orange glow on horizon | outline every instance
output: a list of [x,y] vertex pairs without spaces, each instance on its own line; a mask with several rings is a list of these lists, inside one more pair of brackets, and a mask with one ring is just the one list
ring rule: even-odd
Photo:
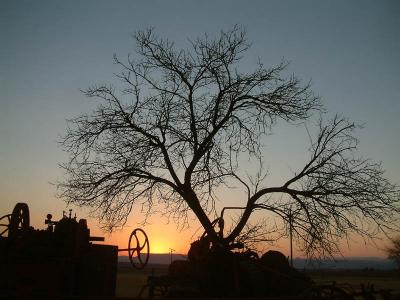
[[[74,216],[76,211],[77,219],[83,218],[87,218],[89,230],[92,236],[102,236],[106,239],[103,244],[115,245],[122,249],[127,249],[129,237],[134,228],[141,228],[147,233],[150,243],[150,253],[169,253],[173,248],[173,253],[186,255],[192,242],[198,238],[202,231],[199,227],[198,222],[191,222],[191,228],[181,231],[177,227],[175,223],[168,223],[158,215],[151,216],[148,224],[144,226],[138,224],[137,220],[142,220],[137,216],[132,216],[126,226],[121,230],[116,231],[111,234],[103,232],[98,225],[98,221],[87,216],[82,210],[74,209],[73,214]],[[347,242],[344,239],[341,243],[341,249],[343,257],[376,257],[387,258],[385,250],[390,242],[382,235],[381,240],[377,240],[375,245],[370,241],[365,241],[361,238],[357,237],[353,238]],[[41,206],[37,203],[29,203],[31,225],[38,230],[45,229],[44,221],[46,213],[52,213],[56,222],[61,217],[63,209],[67,211],[65,207],[58,208],[56,205],[50,208]],[[281,251],[285,256],[289,255],[289,243],[287,239],[283,239],[274,245],[266,245],[262,251],[273,250]],[[9,213],[13,210],[14,203],[10,203],[9,206],[1,210],[2,216]],[[294,257],[304,257],[304,254],[297,250],[295,245],[294,250]],[[128,251],[120,251],[119,256],[128,256]]]
[[[190,244],[196,236],[192,237],[196,227],[181,231],[176,228],[176,224],[170,223],[166,225],[166,220],[158,218],[160,216],[154,216],[154,219],[159,219],[155,223],[151,217],[149,224],[143,225],[130,221],[131,219],[138,220],[138,218],[131,217],[129,221],[123,229],[117,230],[111,234],[102,232],[96,225],[98,224],[94,218],[87,222],[91,230],[91,235],[104,236],[105,238],[104,244],[116,245],[120,249],[128,249],[128,242],[132,231],[136,228],[140,228],[144,230],[148,237],[150,245],[150,253],[155,253],[159,254],[164,253],[170,253],[171,249],[174,254],[181,254],[186,255],[190,246]],[[119,256],[127,256],[129,252],[125,251],[120,251]],[[135,247],[136,245],[132,243],[131,247]]]
[[[161,223],[160,225],[155,224],[142,227],[146,232],[149,237],[150,245],[150,253],[165,254],[170,253],[171,249],[173,249],[173,253],[186,255],[194,238],[197,238],[197,236],[192,237],[194,229],[181,232],[177,230],[174,224],[170,224],[166,225]],[[387,244],[383,239],[380,244],[366,243],[360,238],[353,238],[349,246],[344,240],[341,246],[342,255],[345,257],[375,257],[386,258],[387,256],[384,250]],[[128,241],[132,228],[125,228],[124,230],[117,232],[105,237],[105,244],[109,244],[118,245],[119,249],[124,249],[128,248]],[[284,239],[273,245],[266,245],[263,248],[263,252],[270,250],[276,250],[282,252],[285,256],[289,256],[289,240]],[[294,244],[294,249],[293,258],[304,258],[304,254],[299,251]],[[128,252],[119,252],[119,256],[127,256]]]

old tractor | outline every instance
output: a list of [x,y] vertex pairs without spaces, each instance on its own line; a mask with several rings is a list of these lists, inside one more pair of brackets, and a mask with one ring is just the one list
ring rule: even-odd
[[[256,252],[246,248],[242,242],[234,242],[227,244],[213,244],[207,234],[203,233],[199,239],[192,243],[188,253],[188,260],[175,260],[170,265],[166,276],[149,276],[147,285],[143,288],[139,297],[147,294],[151,298],[163,297],[172,298],[187,298],[198,297],[203,298],[216,297],[255,298],[283,297],[282,299],[289,297],[296,297],[307,294],[313,284],[310,278],[303,273],[298,271],[290,266],[287,258],[281,253],[277,251],[269,251],[260,257]],[[221,216],[212,222],[217,234],[223,242],[224,224],[223,216],[224,210],[238,208],[226,208],[221,211]]]
[[0,297],[28,297],[32,298],[49,297],[85,297],[100,296],[115,297],[118,251],[128,251],[129,257],[133,267],[140,269],[145,267],[149,258],[150,247],[148,238],[145,232],[139,228],[133,230],[129,239],[128,248],[120,249],[116,246],[93,243],[104,241],[104,237],[91,236],[85,219],[77,220],[70,209],[68,216],[64,211],[62,218],[58,221],[53,221],[51,213],[47,215],[45,222],[47,228],[40,230],[31,227],[28,204],[18,202],[11,213],[0,218]]

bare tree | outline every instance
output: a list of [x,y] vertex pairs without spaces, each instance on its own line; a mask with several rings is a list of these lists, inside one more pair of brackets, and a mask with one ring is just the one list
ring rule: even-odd
[[[124,62],[115,56],[115,62],[123,70],[116,76],[123,82],[120,91],[109,85],[92,86],[83,92],[88,96],[101,99],[100,104],[91,114],[83,115],[69,121],[70,127],[60,143],[70,155],[68,162],[62,165],[66,173],[66,179],[58,184],[60,195],[70,203],[91,207],[97,211],[101,219],[111,226],[124,224],[135,203],[141,203],[150,215],[155,204],[163,204],[169,216],[181,220],[186,220],[189,212],[194,213],[214,244],[226,245],[234,241],[244,229],[254,211],[263,210],[276,214],[287,221],[290,207],[293,232],[302,243],[307,254],[332,254],[336,249],[338,238],[346,237],[351,230],[370,237],[377,230],[384,230],[399,211],[399,189],[384,178],[380,164],[356,156],[357,140],[354,136],[355,125],[346,119],[337,116],[325,123],[321,119],[316,137],[310,133],[311,143],[309,159],[292,178],[278,186],[267,186],[262,168],[252,177],[243,176],[240,157],[244,155],[263,164],[261,139],[269,134],[272,127],[279,119],[290,123],[306,121],[315,112],[320,112],[322,108],[319,98],[313,94],[308,84],[304,85],[294,76],[284,77],[286,62],[267,68],[260,62],[252,72],[241,72],[241,59],[249,48],[244,31],[237,26],[214,39],[205,36],[190,42],[190,48],[181,50],[168,40],[157,37],[152,30],[138,32],[134,37],[137,44],[136,55]],[[242,213],[226,236],[218,235],[212,223],[217,195],[217,189],[235,183],[243,188],[247,195],[243,201]],[[277,198],[278,193],[286,196]]]

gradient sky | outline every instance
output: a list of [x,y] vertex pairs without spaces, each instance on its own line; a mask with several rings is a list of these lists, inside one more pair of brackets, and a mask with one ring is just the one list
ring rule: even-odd
[[[91,110],[94,104],[78,91],[92,84],[114,82],[113,72],[119,72],[111,60],[114,52],[122,58],[133,51],[134,44],[130,34],[150,26],[154,27],[159,35],[175,41],[179,45],[184,45],[187,38],[194,38],[206,32],[213,35],[236,24],[244,26],[253,45],[247,56],[249,62],[255,62],[259,56],[266,65],[279,63],[283,57],[291,62],[289,70],[305,81],[312,81],[313,91],[322,97],[324,105],[331,114],[340,113],[366,126],[359,133],[361,154],[382,161],[388,178],[400,184],[399,136],[400,128],[400,58],[400,1],[387,1],[171,1],[1,1],[0,3],[0,216],[10,212],[16,202],[26,202],[30,205],[32,224],[35,228],[43,228],[45,215],[51,211],[57,220],[66,208],[63,201],[55,197],[56,188],[48,182],[54,182],[62,176],[58,163],[65,161],[66,156],[57,145],[58,137],[66,131],[66,119]],[[271,182],[280,182],[289,171],[300,165],[306,153],[307,139],[303,128],[290,128],[282,125],[274,130],[275,135],[267,140],[268,158],[265,164],[271,168]],[[160,221],[156,215],[144,229],[149,233],[154,252],[168,252],[170,247],[181,253],[186,252],[194,230],[198,228],[196,224],[191,229],[177,234],[176,226]],[[343,246],[344,254],[353,256],[384,255],[381,245],[377,247],[359,242]],[[108,242],[124,248],[131,229],[143,219],[137,211],[130,219],[125,230],[106,237]],[[94,234],[100,234],[96,220],[90,219],[89,224]],[[88,211],[80,209],[77,213],[78,217],[87,217]],[[287,252],[284,242],[280,250]],[[232,196],[227,190],[227,200]]]

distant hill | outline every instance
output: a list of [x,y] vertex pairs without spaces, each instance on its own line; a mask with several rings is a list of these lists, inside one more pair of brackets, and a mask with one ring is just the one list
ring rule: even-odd
[[[334,261],[332,260],[310,261],[300,258],[293,259],[294,267],[298,269],[315,270],[361,270],[365,269],[384,270],[391,270],[396,269],[396,264],[392,261],[384,258],[372,257],[350,257],[346,258],[341,258]],[[171,255],[167,253],[165,254],[150,254],[149,260],[149,264],[169,264],[171,260]],[[179,254],[172,254],[172,260],[186,260],[188,256]],[[119,262],[129,262],[129,258],[126,256],[119,256]]]
[[[151,264],[170,264],[171,260],[171,256],[169,253],[157,254],[150,254],[149,261],[148,263]],[[186,260],[187,258],[187,256],[186,255],[176,254],[172,254],[172,260]],[[119,262],[129,262],[129,257],[127,256],[119,256],[118,259]]]
[[334,260],[308,261],[305,259],[297,258],[293,260],[294,267],[298,269],[317,270],[361,270],[365,269],[384,270],[392,270],[397,268],[396,264],[392,261],[384,258],[372,257],[349,257],[347,258],[342,258]]

